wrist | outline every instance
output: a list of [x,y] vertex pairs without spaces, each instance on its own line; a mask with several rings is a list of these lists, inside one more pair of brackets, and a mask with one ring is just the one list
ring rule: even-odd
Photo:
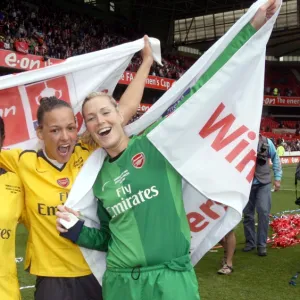
[[260,26],[258,26],[258,25],[253,19],[250,23],[250,24],[257,32],[259,30]]
[[148,56],[144,58],[143,59],[142,65],[144,65],[150,67],[152,66],[154,60],[152,56]]

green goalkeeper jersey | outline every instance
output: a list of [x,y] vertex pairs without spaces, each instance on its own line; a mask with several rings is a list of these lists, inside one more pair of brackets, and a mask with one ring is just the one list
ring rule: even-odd
[[162,263],[189,253],[190,241],[190,231],[183,203],[181,177],[169,163],[151,143],[144,133],[143,135],[132,137],[126,150],[115,160],[111,162],[107,157],[94,185],[94,193],[110,216],[109,228],[111,232],[111,238],[108,249],[107,262],[108,267],[117,267],[124,268],[138,266],[150,266]]

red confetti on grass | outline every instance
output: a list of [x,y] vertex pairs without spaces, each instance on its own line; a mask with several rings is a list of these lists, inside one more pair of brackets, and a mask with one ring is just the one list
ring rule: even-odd
[[272,248],[284,248],[295,245],[300,243],[300,214],[294,214],[296,215],[291,214],[285,215],[285,214],[279,217],[274,217],[270,224],[273,230],[272,238],[268,238],[268,243],[272,243]]

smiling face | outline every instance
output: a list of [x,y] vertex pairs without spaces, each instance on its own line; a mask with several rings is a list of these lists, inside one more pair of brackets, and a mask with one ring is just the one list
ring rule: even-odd
[[44,113],[43,120],[42,124],[38,127],[37,132],[38,138],[44,141],[46,154],[50,159],[54,159],[60,163],[67,163],[72,155],[75,145],[77,141],[77,130],[74,115],[72,109],[68,107],[59,107]]
[[128,142],[128,138],[125,134],[122,126],[123,118],[114,105],[108,96],[97,96],[85,102],[83,106],[83,114],[85,121],[87,129],[95,142],[106,150],[111,157],[113,157],[117,155],[127,147]]

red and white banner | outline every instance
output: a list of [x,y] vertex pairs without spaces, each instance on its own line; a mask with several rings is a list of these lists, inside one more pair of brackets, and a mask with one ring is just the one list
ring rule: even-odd
[[[29,54],[25,55],[11,51],[5,50],[0,50],[0,67],[4,67],[17,69],[22,70],[33,70],[46,67],[55,64],[61,63],[65,60],[50,58],[45,62],[42,56],[32,55]],[[156,76],[150,76],[146,80],[146,87],[154,89],[162,90],[166,91],[174,84],[175,80]],[[133,79],[136,73],[125,71],[120,79],[118,84],[124,84],[128,85]],[[24,48],[18,47],[20,52]]]
[[13,68],[13,69],[26,70],[34,70],[42,68],[55,64],[63,62],[63,60],[58,59],[50,58],[46,61],[44,61],[43,57],[29,54],[23,54],[7,50],[0,50],[0,67]]
[[[297,164],[300,162],[300,156],[283,156],[279,158],[281,159],[280,160],[282,165]],[[272,161],[270,160],[269,159],[269,164],[272,165]]]
[[274,106],[293,107],[300,107],[300,97],[293,97],[277,96],[279,97],[273,96],[264,96],[264,105],[267,106]]
[[150,110],[151,105],[152,106],[151,104],[141,103],[138,108],[138,112],[143,113],[145,113],[149,108]]
[[14,44],[16,51],[17,51],[24,54],[28,54],[28,52],[29,46],[27,42],[16,41]]
[[[5,146],[10,147],[33,148],[37,145],[36,134],[35,130],[37,126],[36,113],[39,105],[40,99],[44,97],[55,96],[72,104],[74,108],[77,119],[79,130],[81,129],[83,122],[80,104],[87,94],[96,90],[104,90],[111,94],[131,59],[132,55],[141,49],[144,41],[140,40],[132,43],[128,43],[125,47],[118,46],[108,50],[104,50],[70,58],[64,61],[54,61],[46,64],[54,64],[44,69],[45,63],[40,58],[36,60],[37,56],[25,55],[8,51],[0,51],[0,55],[6,53],[4,60],[10,67],[18,68],[21,67],[34,69],[31,71],[0,77],[0,114],[4,119],[6,126],[6,133]],[[107,68],[108,62],[113,62],[113,67]],[[141,111],[145,111],[147,106],[141,105]],[[160,58],[160,54],[156,52],[156,57]],[[153,43],[159,43],[154,38]],[[81,80],[83,77],[88,81]]]
[[[163,90],[167,90],[174,84],[175,80],[171,79],[154,76],[149,75],[147,79],[146,80],[146,87],[154,89]],[[124,84],[128,85],[133,79],[134,78],[136,73],[125,71],[120,81],[119,82],[120,84]]]
[[285,165],[286,164],[298,164],[300,161],[300,156],[283,156],[285,157],[280,157],[281,164]]

